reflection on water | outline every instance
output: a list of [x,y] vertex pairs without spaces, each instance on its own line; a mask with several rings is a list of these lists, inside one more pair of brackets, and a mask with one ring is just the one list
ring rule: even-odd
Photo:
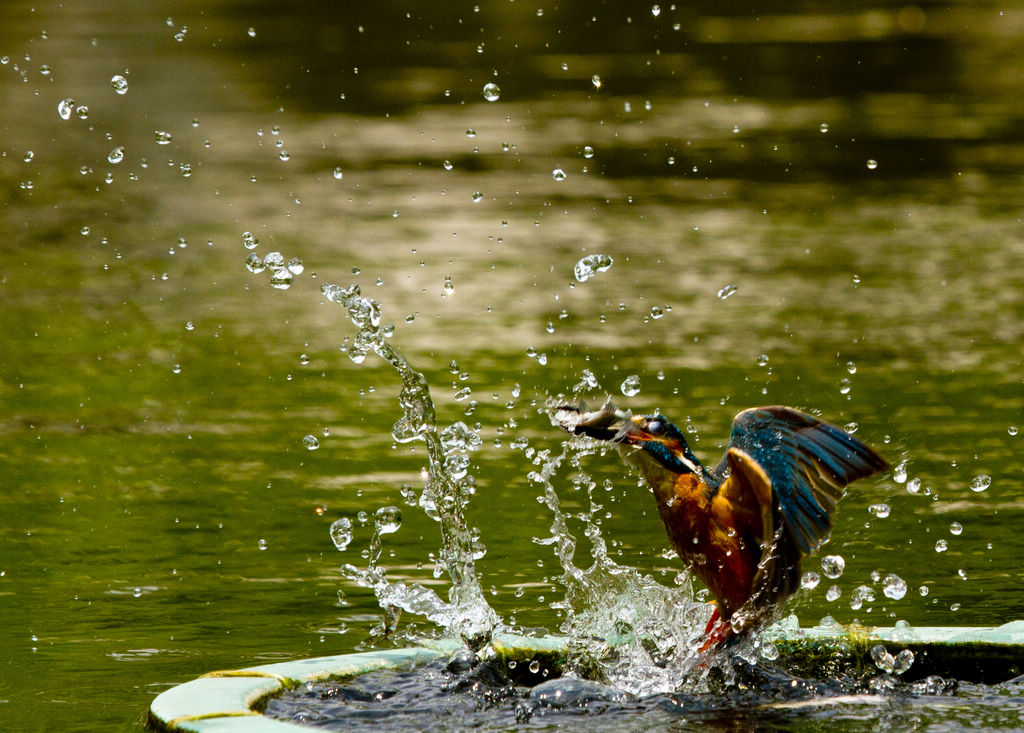
[[[340,559],[369,553],[377,508],[402,507],[401,529],[378,539],[388,579],[441,592],[435,522],[407,502],[423,495],[423,455],[392,437],[401,378],[380,362],[355,366],[337,350],[356,343],[320,290],[322,282],[357,282],[398,324],[394,343],[429,382],[439,425],[461,422],[482,439],[467,468],[476,488],[464,516],[489,552],[474,562],[486,600],[508,624],[558,629],[561,564],[553,548],[530,540],[552,536],[546,485],[527,477],[561,449],[543,409],[547,395],[570,392],[586,369],[610,393],[628,380],[634,410],[660,408],[687,431],[697,455],[718,454],[733,413],[752,404],[785,403],[819,411],[876,445],[906,478],[862,482],[843,501],[828,554],[843,556],[846,567],[793,602],[800,619],[925,624],[994,624],[1020,616],[1021,451],[1024,231],[1021,227],[1021,11],[976,3],[943,7],[884,2],[823,16],[791,7],[570,3],[545,8],[519,3],[393,3],[325,9],[268,3],[181,3],[174,7],[5,3],[0,9],[1,184],[0,323],[9,357],[0,361],[1,606],[4,662],[21,673],[0,683],[0,707],[15,728],[85,719],[126,728],[157,690],[203,671],[264,659],[349,651],[380,621],[373,592],[355,586],[338,600]],[[596,488],[565,475],[552,481],[573,536],[599,525],[610,561],[672,588],[677,571],[648,498],[616,464],[587,465]],[[573,267],[593,254],[611,257],[611,268],[581,283]],[[346,517],[354,534],[344,556],[331,543],[329,525]],[[259,274],[244,269],[251,253],[281,253]],[[908,586],[901,600],[884,594],[890,573]],[[496,102],[483,97],[486,83],[501,87]]]

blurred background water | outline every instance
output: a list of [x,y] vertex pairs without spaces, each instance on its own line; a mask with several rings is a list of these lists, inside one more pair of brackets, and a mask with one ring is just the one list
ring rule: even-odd
[[[358,513],[398,504],[405,521],[384,543],[387,574],[445,588],[431,573],[437,526],[402,495],[422,486],[422,446],[393,443],[398,377],[373,356],[357,366],[346,355],[354,330],[319,293],[322,282],[359,283],[397,327],[392,343],[429,378],[441,421],[466,420],[484,439],[472,465],[478,488],[468,516],[490,551],[478,564],[490,601],[507,622],[558,630],[559,568],[551,549],[530,540],[548,535],[551,517],[527,475],[534,466],[514,441],[557,452],[562,439],[541,409],[549,395],[569,392],[588,368],[606,392],[639,412],[658,407],[689,431],[701,459],[718,459],[733,413],[752,404],[791,403],[855,430],[905,471],[856,484],[841,505],[829,553],[844,556],[847,570],[790,603],[805,624],[827,616],[868,624],[983,625],[1024,617],[1021,588],[1024,396],[1024,145],[1024,10],[994,3],[853,2],[826,15],[813,3],[378,2],[371,5],[279,2],[13,3],[0,5],[0,334],[0,726],[14,730],[135,729],[154,694],[208,670],[364,648],[380,613],[372,593],[343,584],[337,566],[360,562],[373,528]],[[614,458],[591,458],[587,470],[610,483],[602,528],[615,560],[671,582],[678,570],[649,499]],[[301,260],[290,284],[246,269],[247,254]],[[609,254],[613,266],[582,283],[572,273],[578,259]],[[340,554],[327,530],[338,517],[352,518],[356,539]],[[884,597],[880,580],[892,572],[909,586],[902,600]],[[584,503],[563,479],[563,506],[579,512]],[[876,598],[853,609],[850,599],[863,584]]]

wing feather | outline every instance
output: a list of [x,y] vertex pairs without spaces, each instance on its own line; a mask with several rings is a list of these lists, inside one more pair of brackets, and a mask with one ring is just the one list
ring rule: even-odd
[[775,509],[779,514],[778,524],[804,556],[817,549],[828,536],[832,527],[831,513],[842,496],[845,486],[853,481],[887,469],[889,465],[871,447],[837,427],[792,408],[773,406],[745,410],[735,417],[724,464],[731,466],[729,456],[733,449],[740,450],[758,464],[769,480]]

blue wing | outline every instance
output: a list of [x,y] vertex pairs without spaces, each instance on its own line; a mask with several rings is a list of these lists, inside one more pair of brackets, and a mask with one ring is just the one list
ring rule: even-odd
[[[776,527],[784,532],[784,543],[806,555],[817,549],[828,536],[832,527],[831,515],[847,483],[889,469],[887,462],[869,446],[837,427],[794,409],[780,406],[747,409],[734,418],[729,445],[742,451],[755,461],[771,483],[773,513],[777,514]],[[722,477],[728,465],[728,452],[714,472]]]

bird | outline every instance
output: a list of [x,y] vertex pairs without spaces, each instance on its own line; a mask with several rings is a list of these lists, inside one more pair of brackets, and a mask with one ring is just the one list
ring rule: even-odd
[[565,405],[555,409],[554,422],[570,433],[616,444],[625,459],[637,468],[653,492],[658,511],[674,550],[715,599],[701,651],[725,645],[748,631],[771,621],[786,599],[800,587],[802,560],[828,540],[833,524],[831,516],[849,483],[889,469],[888,463],[870,446],[838,427],[792,407],[768,406],[745,409],[735,416],[725,454],[714,467],[705,467],[692,452],[682,432],[660,412],[650,415],[634,415],[608,402],[598,410],[588,412],[584,406]]

